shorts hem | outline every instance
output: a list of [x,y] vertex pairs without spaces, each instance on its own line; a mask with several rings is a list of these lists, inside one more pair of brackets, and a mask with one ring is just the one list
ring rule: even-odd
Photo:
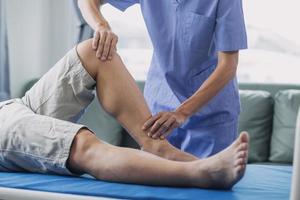
[[85,128],[89,129],[87,127],[83,125],[75,124],[74,126],[73,124],[67,132],[65,132],[65,138],[64,145],[58,164],[61,168],[62,169],[61,173],[65,175],[79,176],[83,174],[77,174],[70,171],[67,166],[67,161],[69,157],[73,141],[75,137],[79,132],[81,129]]

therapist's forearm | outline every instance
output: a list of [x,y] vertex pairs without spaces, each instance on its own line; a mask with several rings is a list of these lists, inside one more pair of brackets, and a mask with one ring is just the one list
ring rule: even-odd
[[202,85],[197,91],[197,92],[179,106],[176,111],[182,114],[187,118],[191,116],[197,112],[204,106],[222,90],[229,82],[231,80],[235,77],[236,73],[236,71],[237,65],[229,66],[223,63],[219,63],[216,69],[211,75]]
[[106,20],[103,16],[99,8],[102,0],[78,0],[78,5],[84,18],[91,27],[95,30],[100,26],[108,26],[108,22]]

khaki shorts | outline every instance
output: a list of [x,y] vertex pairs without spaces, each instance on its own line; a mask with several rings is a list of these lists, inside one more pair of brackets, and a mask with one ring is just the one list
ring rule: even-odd
[[67,175],[73,175],[66,167],[66,162],[68,158],[72,141],[79,130],[85,127],[84,125],[75,124],[82,114],[87,106],[91,103],[94,98],[94,89],[96,84],[95,80],[91,77],[82,65],[80,61],[75,48],[70,51],[46,74],[28,91],[22,99],[14,99],[0,103],[0,171],[26,171],[42,173],[51,173]]

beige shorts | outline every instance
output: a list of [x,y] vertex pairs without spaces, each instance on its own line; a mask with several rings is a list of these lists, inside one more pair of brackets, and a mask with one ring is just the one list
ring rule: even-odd
[[28,91],[22,99],[14,99],[0,103],[0,171],[26,171],[42,173],[51,173],[67,175],[73,175],[66,167],[66,162],[68,158],[72,141],[79,130],[85,127],[84,125],[75,124],[82,114],[87,106],[91,103],[94,98],[94,89],[96,84],[95,80],[91,77],[82,65],[80,61],[75,48],[70,51],[47,73]]

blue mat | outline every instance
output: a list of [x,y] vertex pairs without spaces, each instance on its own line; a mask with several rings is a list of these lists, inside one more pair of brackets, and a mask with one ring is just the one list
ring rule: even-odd
[[195,199],[206,199],[213,200],[217,199],[230,200],[258,200],[262,199],[269,200],[282,200],[289,199],[290,186],[292,169],[292,166],[277,166],[255,165],[249,165],[244,178],[230,191],[207,190],[194,188],[181,188],[159,187],[136,185],[113,183],[105,182],[86,177],[67,177],[63,176],[21,173],[6,173],[0,172],[0,186],[3,187],[54,192],[63,193],[85,195],[106,197],[130,199],[172,199],[176,200]]

